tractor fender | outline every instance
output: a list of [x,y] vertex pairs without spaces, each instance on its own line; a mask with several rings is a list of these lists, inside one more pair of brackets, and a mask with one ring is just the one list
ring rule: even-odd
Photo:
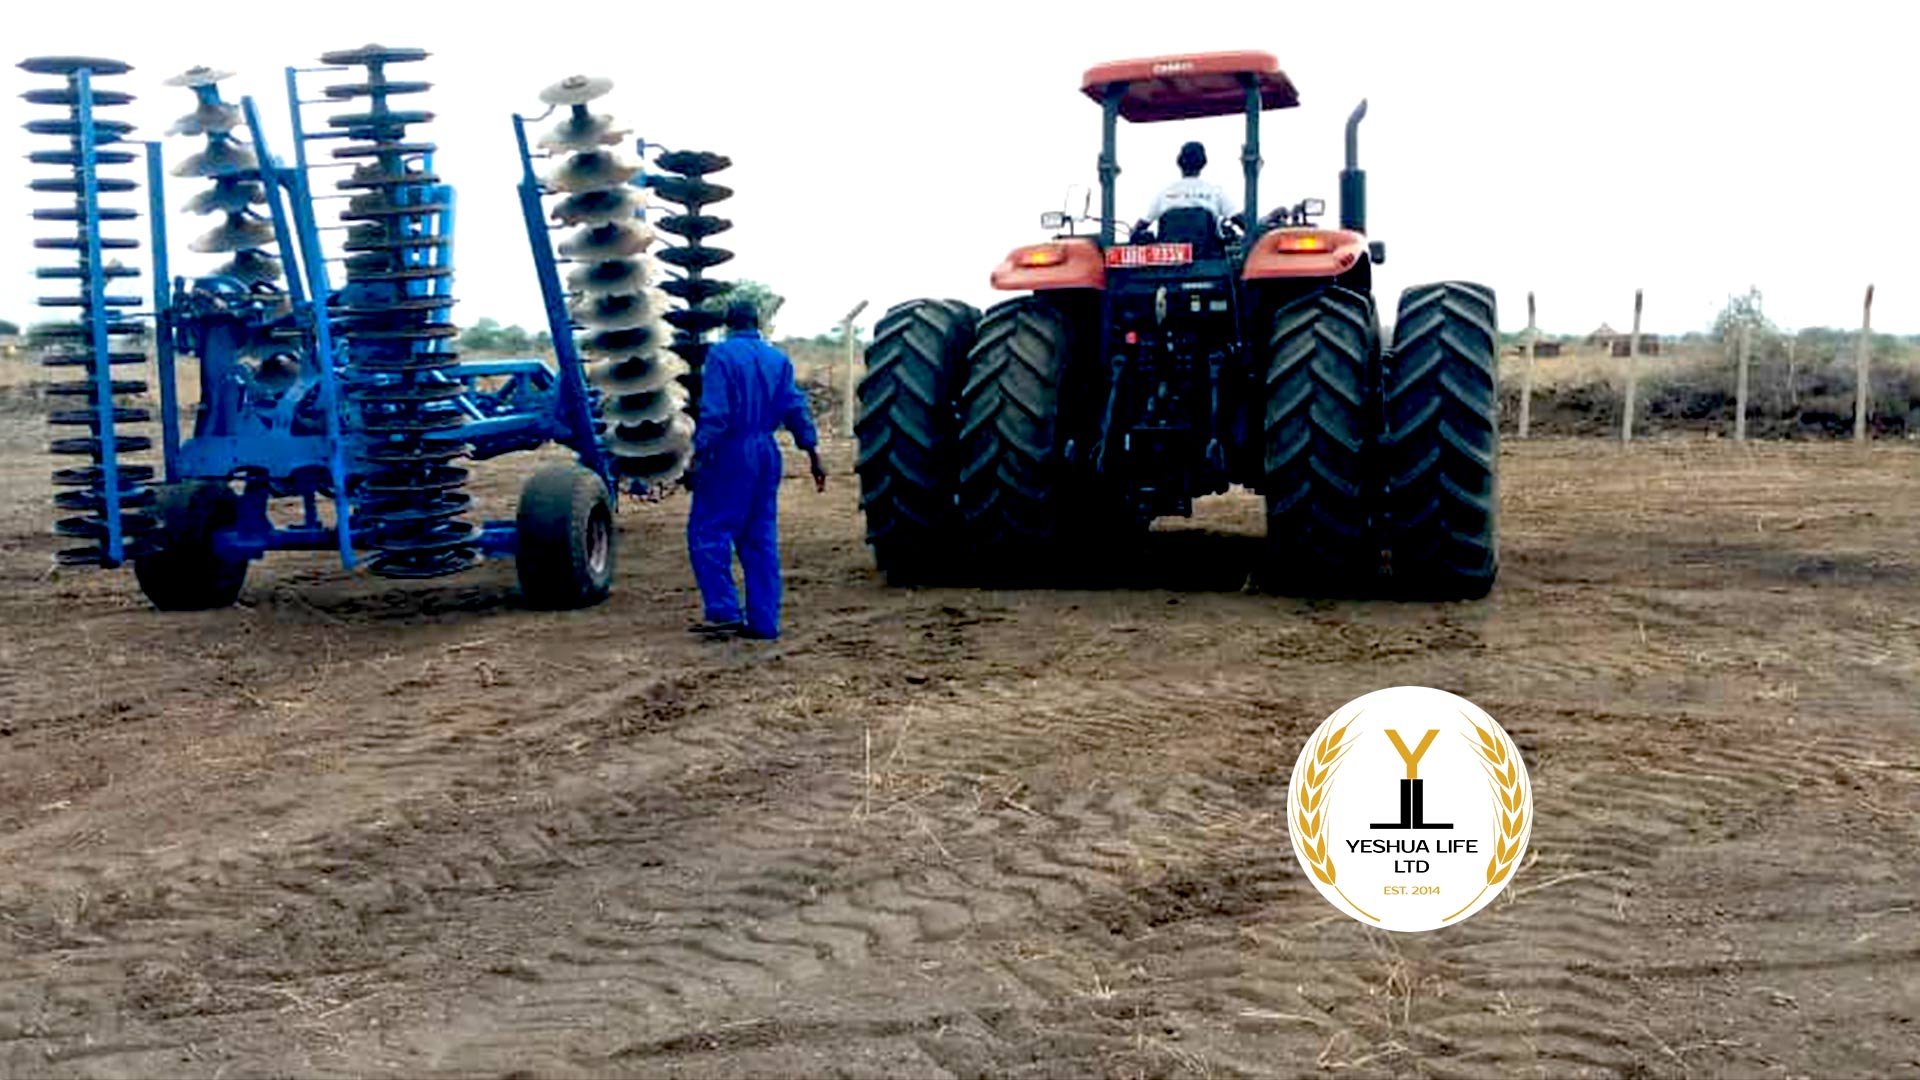
[[1090,237],[1068,237],[1014,249],[991,274],[991,287],[1004,291],[1039,291],[1063,289],[1103,289],[1105,284],[1105,263],[1098,245]]
[[1289,227],[1274,229],[1263,234],[1246,257],[1242,273],[1242,280],[1301,278],[1335,278],[1351,270],[1368,255],[1367,242],[1363,234],[1351,230]]

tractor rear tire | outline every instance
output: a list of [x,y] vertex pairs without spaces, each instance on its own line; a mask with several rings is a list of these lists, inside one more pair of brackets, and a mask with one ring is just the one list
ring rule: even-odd
[[1353,592],[1368,582],[1377,569],[1379,547],[1371,531],[1367,453],[1374,428],[1371,374],[1380,348],[1374,301],[1363,293],[1332,286],[1283,304],[1274,316],[1268,341],[1263,434],[1266,531],[1262,584],[1271,590],[1301,595]]
[[154,548],[134,560],[135,578],[145,596],[160,611],[197,611],[232,607],[245,583],[251,560],[223,556],[214,545],[215,533],[238,524],[239,496],[225,482],[198,480],[158,487],[157,506],[160,528]]
[[610,594],[617,550],[612,504],[600,475],[576,463],[555,463],[540,470],[528,480],[522,490],[516,516],[517,549],[514,557],[523,601],[529,606],[551,610],[571,610],[596,605]]
[[957,300],[915,300],[894,307],[879,320],[872,345],[866,350],[866,372],[858,388],[856,471],[859,477],[867,541],[890,584],[902,585],[925,581],[952,565],[951,547],[958,522],[953,502],[956,478],[957,398],[965,378],[967,358],[975,340],[979,311]]
[[1036,569],[1051,556],[1062,525],[1061,502],[1055,489],[1061,462],[1057,433],[1060,391],[1070,349],[1069,323],[1056,306],[1033,296],[995,304],[982,318],[960,404],[958,507],[970,553],[997,575]]
[[1392,587],[1396,595],[1424,599],[1470,599],[1485,596],[1497,575],[1498,342],[1495,294],[1488,287],[1464,282],[1444,282],[1408,288],[1402,295],[1383,383],[1384,426],[1380,442],[1383,477],[1382,505]]

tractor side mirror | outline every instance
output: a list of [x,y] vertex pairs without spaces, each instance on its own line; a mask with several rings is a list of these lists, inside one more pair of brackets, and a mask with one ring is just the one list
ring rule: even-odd
[[1059,230],[1067,227],[1070,220],[1069,215],[1063,211],[1048,211],[1041,214],[1041,227],[1050,230]]
[[1375,240],[1369,242],[1368,249],[1371,261],[1376,265],[1384,264],[1386,260],[1386,246],[1383,241]]

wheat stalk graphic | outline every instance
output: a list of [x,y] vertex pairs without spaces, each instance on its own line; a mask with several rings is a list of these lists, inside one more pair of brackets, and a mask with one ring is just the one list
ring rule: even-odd
[[1344,753],[1349,747],[1346,736],[1354,721],[1320,736],[1301,770],[1301,780],[1292,793],[1294,830],[1302,856],[1312,873],[1320,882],[1333,889],[1356,911],[1375,922],[1379,920],[1359,907],[1338,886],[1332,848],[1328,841],[1328,822],[1326,804],[1332,778]]
[[1468,740],[1482,759],[1493,793],[1497,828],[1494,848],[1485,872],[1485,886],[1474,899],[1444,920],[1449,922],[1470,907],[1488,890],[1504,882],[1511,873],[1520,853],[1528,824],[1526,793],[1517,752],[1507,741],[1467,717],[1478,738]]

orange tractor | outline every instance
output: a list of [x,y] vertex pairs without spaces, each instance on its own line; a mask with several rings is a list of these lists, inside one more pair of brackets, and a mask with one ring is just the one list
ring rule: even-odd
[[[1385,248],[1365,236],[1365,177],[1356,160],[1363,101],[1348,119],[1339,229],[1315,225],[1325,206],[1318,198],[1259,214],[1260,120],[1265,111],[1297,106],[1297,91],[1270,54],[1232,51],[1102,64],[1086,72],[1081,89],[1103,109],[1098,233],[1080,236],[1066,213],[1044,215],[1053,240],[1015,249],[991,274],[994,289],[1023,293],[981,313],[957,300],[915,300],[894,307],[879,321],[859,390],[858,465],[868,540],[890,581],[906,583],[993,574],[1032,577],[1118,553],[1156,517],[1191,514],[1192,499],[1240,484],[1264,494],[1267,524],[1260,579],[1278,591],[1460,598],[1484,596],[1496,575],[1497,325],[1493,291],[1461,281],[1411,287],[1401,295],[1391,343],[1383,341],[1371,280]],[[1243,210],[1225,221],[1200,206],[1167,211],[1152,230],[1127,230],[1115,217],[1117,125],[1243,113],[1246,119]]]

